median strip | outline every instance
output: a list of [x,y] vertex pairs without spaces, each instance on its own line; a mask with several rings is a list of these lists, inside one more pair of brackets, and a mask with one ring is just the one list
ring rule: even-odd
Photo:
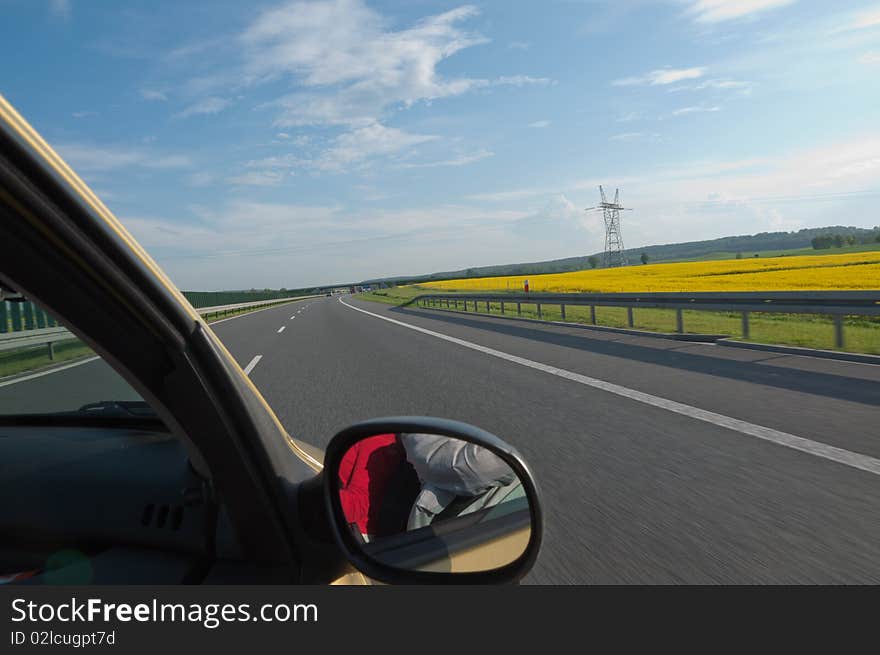
[[558,368],[407,323],[349,305],[340,298],[339,302],[352,310],[501,359],[639,402],[744,434],[880,476],[880,459],[847,450],[777,430],[656,396],[563,369]]

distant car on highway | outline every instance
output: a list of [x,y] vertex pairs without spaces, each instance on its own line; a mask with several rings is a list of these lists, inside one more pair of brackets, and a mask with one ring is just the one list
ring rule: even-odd
[[[498,583],[518,580],[532,568],[540,546],[543,522],[536,484],[522,457],[502,440],[468,424],[427,417],[379,418],[348,427],[330,440],[326,453],[288,434],[259,391],[208,325],[113,214],[0,95],[0,300],[27,301],[48,313],[81,341],[65,363],[4,378],[0,388],[0,553],[0,578],[17,583],[130,583],[171,584],[223,583],[434,582]],[[366,467],[365,453],[381,455],[381,474]],[[449,452],[449,458],[423,457],[429,438],[432,452]],[[467,452],[468,467],[459,466],[456,454]]]

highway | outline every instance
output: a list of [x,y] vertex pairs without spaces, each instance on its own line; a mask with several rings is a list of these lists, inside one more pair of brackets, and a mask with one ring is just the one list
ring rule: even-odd
[[[323,447],[338,430],[355,421],[385,415],[426,414],[474,423],[512,443],[526,457],[541,487],[545,512],[545,546],[526,583],[880,583],[880,366],[827,360],[483,316],[387,306],[347,296],[279,306],[216,323],[214,329],[265,396],[291,434]],[[30,384],[70,387],[75,376],[103,379],[102,362],[95,361],[0,389],[0,411]]]
[[263,355],[250,374],[291,434],[321,446],[350,422],[382,415],[422,414],[468,421],[501,436],[522,451],[541,485],[546,513],[545,542],[538,562],[526,583],[803,583],[880,581],[880,472],[870,472],[533,368],[379,318],[384,317],[517,357],[744,422],[856,454],[853,464],[870,466],[880,455],[880,367],[565,327],[417,309],[401,309],[348,297],[312,301],[296,313],[280,307],[219,324],[214,328],[243,366]]

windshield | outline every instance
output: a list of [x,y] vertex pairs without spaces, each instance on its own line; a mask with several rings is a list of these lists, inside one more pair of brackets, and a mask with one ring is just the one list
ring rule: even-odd
[[0,415],[51,414],[100,417],[122,417],[153,416],[154,412],[119,374],[90,348],[64,327],[38,304],[17,294],[8,294],[0,303]]

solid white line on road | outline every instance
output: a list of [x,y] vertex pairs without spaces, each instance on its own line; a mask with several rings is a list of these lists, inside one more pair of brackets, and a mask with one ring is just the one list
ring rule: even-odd
[[284,331],[285,327],[286,326],[281,326],[277,331],[277,333],[280,333]]
[[0,382],[0,387],[8,386],[14,384],[37,378],[55,373],[88,363],[100,359],[98,356],[93,356],[88,358],[40,372],[16,378],[11,380]]
[[351,309],[385,321],[508,361],[595,388],[642,403],[732,430],[757,438],[880,476],[880,459],[840,448],[688,405],[548,365],[410,324],[349,305],[340,298],[341,303]]
[[262,355],[256,355],[247,365],[244,369],[244,374],[249,375],[259,362],[262,359]]
[[[47,370],[5,381],[0,381],[0,387],[7,386],[59,372],[100,359],[98,355]],[[231,317],[210,322],[208,326],[213,326],[217,324],[253,315],[271,309],[277,309],[277,306],[270,306],[263,309],[258,309]],[[257,360],[250,363],[245,371],[247,374],[255,366],[261,355],[254,359]]]

